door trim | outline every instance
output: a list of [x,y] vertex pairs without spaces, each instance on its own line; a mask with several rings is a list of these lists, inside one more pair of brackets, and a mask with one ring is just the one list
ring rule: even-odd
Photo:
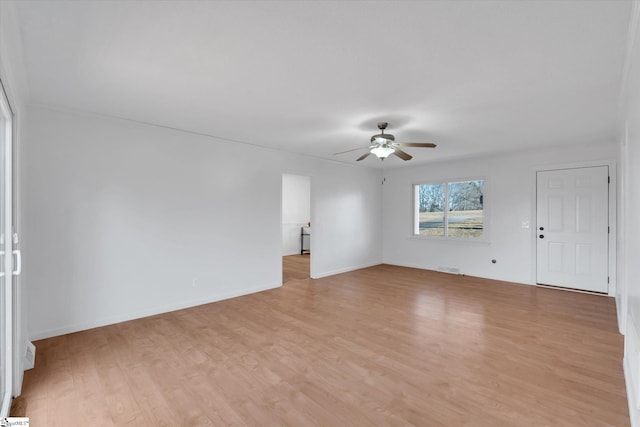
[[11,404],[11,399],[13,395],[14,361],[14,351],[13,346],[14,340],[12,267],[13,269],[11,234],[13,208],[12,203],[12,147],[14,136],[13,128],[15,117],[2,83],[0,81],[0,108],[7,117],[6,140],[4,146],[4,179],[4,196],[5,200],[4,213],[5,218],[4,225],[4,230],[0,230],[5,236],[3,250],[5,254],[2,258],[5,284],[4,295],[5,301],[4,324],[5,348],[2,349],[5,369],[2,375],[4,383],[4,393],[1,397],[0,417],[8,417]]
[[[280,240],[279,264],[280,278],[282,279],[283,275],[282,266],[282,254],[283,250],[282,237],[282,232],[283,228],[282,221],[283,211],[282,207],[283,203],[283,191],[282,184],[284,175],[295,175],[303,177],[308,177],[310,181],[310,203],[309,207],[310,211],[310,216],[309,221],[312,224],[317,224],[315,220],[315,195],[316,191],[315,186],[315,175],[304,171],[288,168],[280,171],[280,213],[279,218]],[[310,278],[320,278],[315,276],[316,266],[316,257],[312,255],[316,253],[315,239],[310,239],[309,249],[310,251]]]
[[[610,233],[609,232],[608,251],[609,256],[608,263],[609,286],[607,295],[615,298],[617,287],[617,208],[617,164],[615,160],[596,160],[580,162],[545,165],[535,165],[532,172],[532,204],[531,217],[535,219],[537,214],[537,172],[604,166],[608,166],[610,181],[608,195],[608,209]],[[537,250],[536,228],[532,227],[531,231],[532,265],[532,283],[537,284]]]

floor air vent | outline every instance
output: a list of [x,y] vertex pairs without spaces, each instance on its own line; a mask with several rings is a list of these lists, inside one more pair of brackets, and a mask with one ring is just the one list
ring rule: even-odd
[[457,268],[449,267],[445,267],[439,266],[437,269],[437,271],[453,274],[460,275],[461,273],[459,269]]

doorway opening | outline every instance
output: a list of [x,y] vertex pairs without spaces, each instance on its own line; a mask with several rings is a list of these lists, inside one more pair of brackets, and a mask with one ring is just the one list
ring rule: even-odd
[[311,177],[291,174],[283,174],[282,183],[282,230],[283,284],[297,280],[303,280],[310,278],[310,259],[312,255],[311,196]]

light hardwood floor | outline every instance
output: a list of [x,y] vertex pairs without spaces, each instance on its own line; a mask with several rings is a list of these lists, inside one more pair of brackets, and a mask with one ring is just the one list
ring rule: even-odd
[[283,257],[283,283],[287,283],[295,280],[308,279],[310,276],[310,254],[304,254],[302,255],[292,255]]
[[628,426],[629,422],[622,367],[622,338],[617,332],[614,301],[610,298],[383,265],[317,280],[295,280],[278,289],[37,342],[36,368],[26,373],[23,393],[14,406],[14,414],[30,416],[32,426],[170,425],[341,426],[395,425],[445,426]]

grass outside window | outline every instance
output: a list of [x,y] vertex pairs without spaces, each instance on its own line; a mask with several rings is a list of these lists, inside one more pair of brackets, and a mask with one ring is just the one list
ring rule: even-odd
[[415,201],[414,206],[414,235],[433,236],[468,239],[479,239],[483,237],[484,229],[484,180],[472,180],[468,181],[448,182],[429,184],[418,184],[414,186]]

